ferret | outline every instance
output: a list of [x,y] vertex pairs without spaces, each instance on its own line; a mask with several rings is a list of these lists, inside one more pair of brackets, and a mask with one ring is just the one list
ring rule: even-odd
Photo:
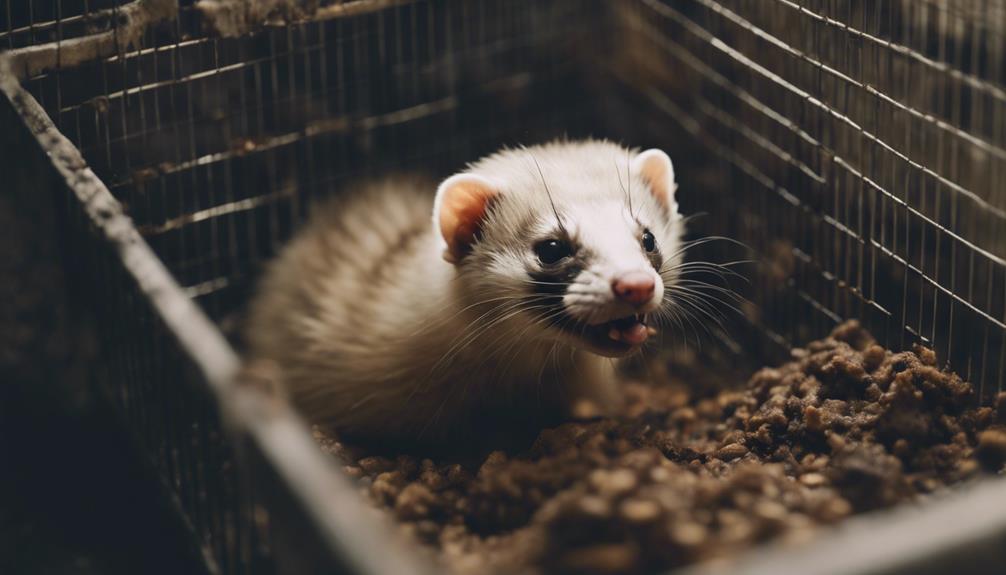
[[347,436],[386,442],[420,442],[475,438],[493,429],[567,415],[576,401],[586,399],[601,407],[619,404],[613,361],[638,351],[668,312],[682,250],[683,223],[675,197],[676,185],[672,162],[662,150],[633,151],[610,142],[590,140],[505,149],[469,165],[435,187],[416,179],[395,179],[368,186],[315,209],[309,221],[268,268],[251,304],[245,333],[250,359],[272,361],[294,404],[310,419]]

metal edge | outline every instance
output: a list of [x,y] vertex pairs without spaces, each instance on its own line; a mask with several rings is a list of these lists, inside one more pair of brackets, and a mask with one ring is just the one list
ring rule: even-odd
[[94,14],[121,20],[110,30],[75,38],[65,39],[9,50],[7,54],[9,61],[8,70],[22,79],[33,77],[48,70],[76,65],[104,57],[111,56],[137,43],[147,29],[154,24],[176,17],[178,7],[177,0],[136,0],[118,8],[104,10]]
[[1006,561],[1006,478],[990,478],[951,488],[930,500],[846,519],[834,527],[817,530],[813,541],[792,545],[777,543],[754,548],[731,559],[710,564],[702,564],[673,571],[668,575],[780,575],[813,573],[817,575],[871,575],[963,573],[982,574],[1001,573]]
[[0,90],[49,158],[56,173],[73,192],[101,238],[118,254],[121,263],[179,344],[200,371],[221,410],[221,417],[235,440],[245,434],[319,533],[333,560],[360,574],[419,574],[436,572],[401,540],[357,492],[353,484],[318,447],[301,418],[288,405],[254,385],[241,385],[239,357],[215,325],[185,293],[140,234],[104,183],[91,170],[77,148],[56,127],[36,99],[24,89],[12,71],[9,53],[0,53]]
[[236,37],[253,33],[265,27],[285,26],[308,21],[320,21],[357,16],[381,11],[413,2],[415,0],[344,0],[334,4],[319,6],[317,0],[199,0],[194,4],[206,26],[216,34],[223,37]]

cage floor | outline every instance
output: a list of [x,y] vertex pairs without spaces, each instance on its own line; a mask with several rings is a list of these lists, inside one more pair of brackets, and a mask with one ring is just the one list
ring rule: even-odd
[[636,573],[661,571],[699,561],[728,560],[756,544],[770,541],[794,544],[829,535],[823,528],[856,514],[922,500],[954,484],[1001,470],[1006,459],[1006,423],[993,407],[973,408],[974,388],[955,374],[937,369],[935,353],[925,348],[899,353],[887,351],[855,323],[848,323],[796,353],[794,362],[757,371],[744,386],[742,373],[727,373],[695,355],[682,352],[670,361],[652,360],[636,379],[624,382],[626,404],[615,417],[591,417],[597,406],[579,405],[582,419],[542,431],[530,446],[465,458],[377,452],[343,443],[320,427],[314,433],[325,449],[340,459],[374,505],[386,509],[412,538],[428,548],[454,572]]

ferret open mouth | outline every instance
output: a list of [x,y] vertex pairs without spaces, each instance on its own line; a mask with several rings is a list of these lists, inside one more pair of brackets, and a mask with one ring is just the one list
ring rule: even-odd
[[644,342],[648,337],[652,329],[646,325],[646,318],[645,314],[639,314],[628,316],[600,324],[600,328],[607,331],[607,337],[612,340],[626,343],[630,345],[638,345]]
[[589,325],[577,324],[569,326],[568,330],[586,340],[594,350],[605,355],[622,355],[639,346],[647,340],[649,336],[654,335],[657,331],[651,326],[647,325],[647,314],[636,314],[619,318],[598,324]]

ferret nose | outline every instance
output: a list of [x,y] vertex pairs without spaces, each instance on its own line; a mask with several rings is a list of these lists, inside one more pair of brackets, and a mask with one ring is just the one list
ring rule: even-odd
[[612,282],[612,291],[618,299],[633,305],[640,305],[649,301],[653,296],[655,284],[652,274],[642,271],[634,271],[624,273],[617,277]]

